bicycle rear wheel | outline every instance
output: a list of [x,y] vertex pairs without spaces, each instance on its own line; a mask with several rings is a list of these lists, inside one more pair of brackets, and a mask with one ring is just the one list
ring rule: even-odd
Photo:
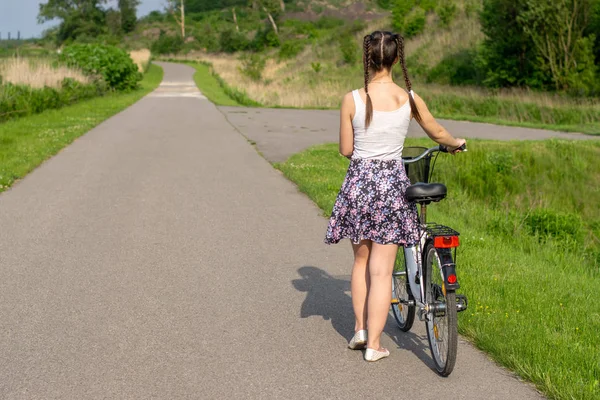
[[429,243],[425,250],[423,260],[425,266],[424,271],[425,294],[428,303],[432,309],[426,320],[426,327],[429,344],[437,372],[443,376],[448,376],[455,366],[458,341],[456,296],[454,291],[445,290],[444,279],[439,255],[433,244]]
[[392,312],[400,330],[407,333],[411,328],[413,324],[415,315],[415,306],[407,304],[410,301],[414,301],[414,299],[407,281],[407,271],[404,259],[404,250],[401,246],[392,278]]

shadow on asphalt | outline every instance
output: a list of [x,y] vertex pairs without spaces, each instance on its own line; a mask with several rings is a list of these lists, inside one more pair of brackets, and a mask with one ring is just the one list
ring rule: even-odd
[[[306,292],[306,297],[301,307],[300,314],[301,318],[306,318],[312,316],[322,316],[324,320],[330,320],[333,328],[349,342],[354,332],[354,318],[350,294],[350,276],[332,276],[322,269],[312,266],[303,266],[297,270],[301,278],[291,281],[297,291]],[[421,335],[411,332],[404,333],[398,329],[394,318],[390,315],[383,332],[392,339],[399,349],[411,352],[430,368],[434,370],[434,365],[429,352],[426,335]],[[422,322],[416,320],[415,325]]]

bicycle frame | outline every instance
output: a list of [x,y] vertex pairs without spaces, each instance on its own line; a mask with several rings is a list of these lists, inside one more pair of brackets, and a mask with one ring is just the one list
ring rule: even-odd
[[[414,298],[415,305],[418,310],[419,319],[422,321],[430,317],[432,311],[438,311],[432,309],[433,304],[426,296],[425,288],[422,283],[423,277],[423,252],[428,242],[434,240],[435,236],[430,233],[427,222],[427,205],[421,203],[419,215],[419,241],[413,245],[409,246],[403,246],[405,267],[404,271],[407,275],[407,280]],[[438,249],[437,253],[440,258],[438,264],[447,289],[457,290],[460,286],[457,280],[451,283],[448,281],[448,277],[452,276],[456,279],[455,263],[450,248]],[[408,164],[414,163],[422,159],[432,152],[441,151],[440,145],[429,149],[418,157],[403,162]],[[458,307],[461,312],[467,308],[466,297]],[[437,228],[447,229],[447,232],[453,235],[458,233],[449,228],[438,225],[434,225]]]
[[407,280],[411,288],[415,302],[418,311],[419,318],[422,322],[427,314],[429,314],[429,304],[425,294],[425,287],[422,283],[423,273],[423,251],[429,238],[427,234],[425,222],[421,219],[419,226],[419,241],[415,244],[411,246],[403,246],[405,267],[405,270],[408,275]]
[[415,158],[407,157],[403,159],[405,164],[415,163],[427,157],[416,169],[405,168],[408,176],[412,169],[414,181],[423,181],[420,185],[415,182],[407,191],[407,198],[419,204],[417,227],[418,240],[413,244],[403,246],[404,258],[404,269],[393,273],[392,284],[392,311],[401,331],[408,332],[411,328],[416,314],[425,323],[429,345],[437,372],[443,376],[448,376],[455,366],[458,342],[458,327],[457,313],[467,309],[467,298],[455,292],[459,287],[454,260],[459,242],[459,233],[447,226],[427,222],[427,207],[430,203],[439,201],[446,197],[447,189],[441,184],[429,184],[433,168],[430,163],[432,152],[446,150],[442,145],[428,149]]

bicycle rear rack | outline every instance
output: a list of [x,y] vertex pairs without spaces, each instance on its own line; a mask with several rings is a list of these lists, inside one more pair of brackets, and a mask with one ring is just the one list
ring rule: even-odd
[[451,236],[459,236],[460,233],[451,228],[447,226],[434,223],[428,223],[426,226],[426,231],[430,237]]

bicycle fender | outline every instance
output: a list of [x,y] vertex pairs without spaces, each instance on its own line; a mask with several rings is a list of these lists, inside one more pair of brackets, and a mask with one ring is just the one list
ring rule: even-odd
[[453,260],[452,254],[450,249],[438,249],[438,255],[440,259],[442,271],[444,277],[445,285],[447,290],[456,290],[460,288],[456,272],[456,266]]

